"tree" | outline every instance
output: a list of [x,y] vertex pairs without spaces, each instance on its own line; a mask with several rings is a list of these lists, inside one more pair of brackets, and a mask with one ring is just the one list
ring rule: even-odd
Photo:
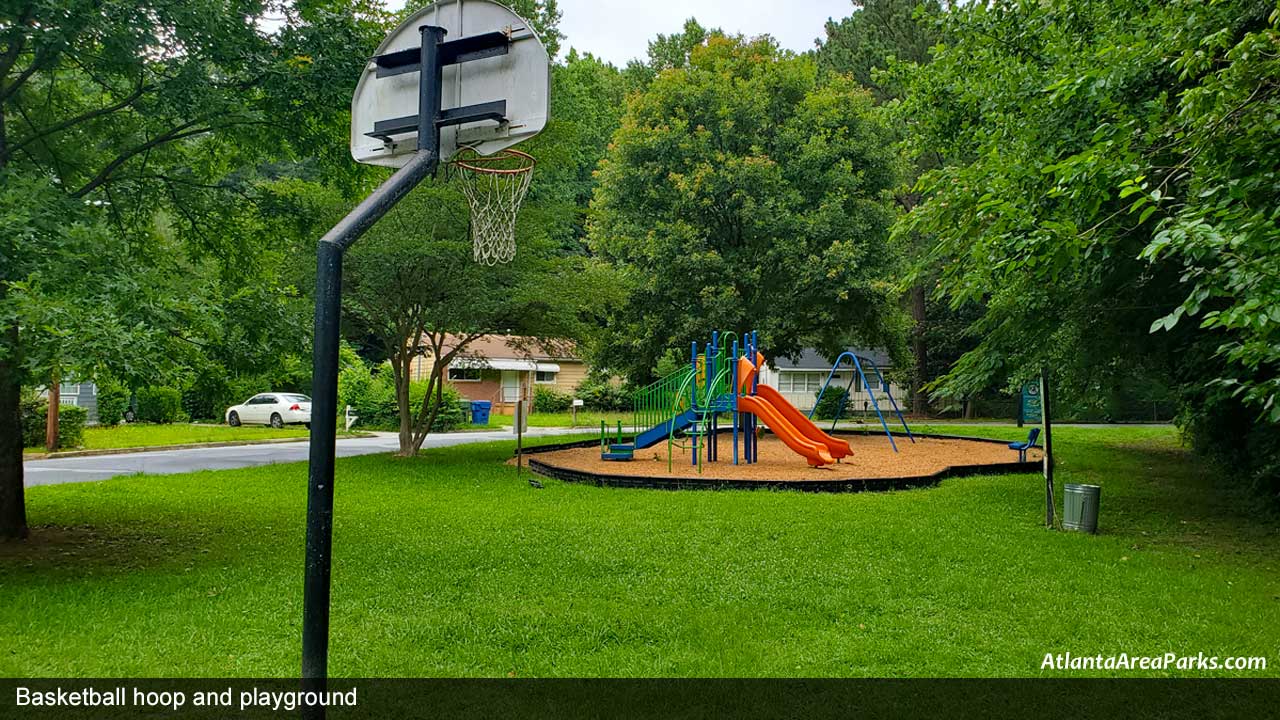
[[[918,67],[929,62],[931,48],[941,40],[938,18],[943,8],[936,0],[854,0],[854,13],[839,21],[827,21],[825,40],[816,52],[820,68],[827,72],[851,75],[860,85],[871,89],[879,103],[888,105],[886,113],[899,139],[911,131],[909,125],[892,111],[894,102],[901,97],[907,80]],[[927,340],[932,336],[953,334],[960,329],[934,327],[939,322],[947,323],[955,316],[943,309],[933,309],[928,301],[928,287],[934,282],[936,271],[917,262],[924,254],[925,239],[909,236],[900,245],[917,265],[913,280],[908,285],[906,302],[912,321],[911,343],[914,362],[911,403],[916,412],[924,413],[931,407],[924,386],[936,376],[930,372],[940,359],[949,365],[958,355],[933,356],[942,348],[932,348]],[[907,177],[894,195],[900,212],[909,212],[920,200],[914,186],[919,174],[938,165],[942,159],[936,154],[922,154],[903,163]]]
[[658,34],[655,39],[648,42],[647,61],[633,60],[628,63],[625,75],[632,89],[642,88],[652,82],[655,77],[664,70],[684,68],[688,65],[692,51],[703,45],[713,36],[724,36],[724,32],[717,28],[706,28],[692,17],[685,21],[681,32],[669,34]]
[[[916,153],[942,152],[948,164],[924,175],[919,185],[924,201],[901,222],[897,231],[935,238],[930,255],[942,269],[938,289],[953,306],[980,301],[986,309],[970,330],[981,341],[938,382],[939,391],[958,396],[996,381],[1015,385],[1047,365],[1068,378],[1131,377],[1134,370],[1181,388],[1185,421],[1223,446],[1234,447],[1280,489],[1274,462],[1280,456],[1276,372],[1280,369],[1275,318],[1280,317],[1275,185],[1276,115],[1280,93],[1274,49],[1279,16],[1272,2],[1172,3],[1134,2],[1000,2],[956,9],[947,15],[949,44],[911,79],[903,104]],[[1251,410],[1258,423],[1245,428],[1195,419],[1243,414]]]
[[630,96],[623,122],[600,169],[590,232],[592,250],[621,270],[629,291],[627,302],[610,309],[609,336],[597,350],[600,362],[639,381],[651,373],[663,351],[709,335],[712,329],[760,329],[762,345],[775,355],[794,354],[809,344],[833,352],[853,340],[890,346],[897,316],[887,275],[894,262],[885,239],[892,216],[889,191],[898,180],[887,130],[874,114],[872,96],[846,77],[820,85],[814,60],[782,52],[770,38],[751,40],[714,36],[691,52],[687,67],[664,70],[646,89]]
[[[495,334],[517,335],[547,345],[580,335],[593,301],[608,294],[601,267],[580,256],[566,256],[548,230],[557,226],[534,208],[523,213],[518,226],[518,252],[513,263],[488,267],[474,262],[468,232],[468,208],[457,187],[442,181],[421,186],[378,223],[351,252],[345,266],[345,304],[348,334],[373,340],[392,365],[399,415],[400,455],[414,456],[430,432],[443,402],[444,369],[480,337]],[[426,352],[434,361],[421,407],[410,406],[410,371],[414,359]]]
[[248,187],[255,184],[265,160],[296,158],[296,150],[322,138],[327,145],[350,92],[333,77],[355,78],[369,50],[381,33],[381,12],[376,6],[301,2],[285,8],[285,27],[270,36],[260,29],[267,8],[254,2],[211,5],[193,12],[188,3],[157,0],[139,2],[55,0],[10,4],[0,11],[0,179],[4,183],[0,275],[0,537],[23,537],[26,532],[17,403],[23,383],[49,383],[53,368],[86,372],[109,364],[118,375],[149,374],[171,367],[182,347],[195,348],[218,324],[218,291],[262,266],[241,227]]
[[872,90],[880,103],[902,97],[902,78],[899,74],[886,72],[895,64],[922,66],[930,61],[930,51],[941,39],[937,22],[943,8],[937,0],[852,0],[853,14],[839,21],[829,20],[825,27],[826,40],[820,45],[817,55],[819,64],[823,70],[850,75],[861,85]]

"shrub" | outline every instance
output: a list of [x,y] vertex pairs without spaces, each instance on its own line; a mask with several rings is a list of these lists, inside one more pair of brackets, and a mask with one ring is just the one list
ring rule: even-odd
[[129,407],[130,393],[128,389],[119,383],[109,380],[103,380],[97,387],[98,415],[98,422],[103,425],[114,426],[122,422],[125,414]]
[[620,386],[607,379],[588,378],[578,387],[577,394],[587,408],[596,411],[622,411],[631,409],[632,405],[631,390],[625,386]]
[[139,421],[160,424],[169,424],[185,420],[182,404],[182,395],[176,388],[162,387],[150,387],[137,390],[137,415]]
[[[835,387],[828,387],[826,391],[816,403],[814,416],[819,419],[835,419],[838,412],[844,417],[849,416],[854,409],[848,406],[848,393],[846,389]],[[819,394],[815,392],[815,400]]]
[[[48,416],[48,400],[33,394],[23,398],[21,402],[23,445],[27,447],[45,447]],[[84,429],[87,422],[87,411],[83,408],[71,405],[61,405],[59,411],[59,436],[58,449],[69,449],[78,447],[83,443]]]
[[[344,416],[347,405],[351,406],[359,419],[357,427],[366,429],[395,431],[399,429],[399,417],[395,394],[394,379],[389,368],[374,375],[364,364],[350,366],[342,370],[339,377],[339,413]],[[446,432],[462,425],[469,420],[469,410],[463,410],[461,394],[446,384],[442,392],[442,407],[430,432]],[[415,414],[420,409],[426,394],[428,383],[424,381],[410,384],[410,407]]]
[[548,386],[535,386],[534,391],[533,412],[555,413],[568,411],[572,404],[573,397],[569,394]]

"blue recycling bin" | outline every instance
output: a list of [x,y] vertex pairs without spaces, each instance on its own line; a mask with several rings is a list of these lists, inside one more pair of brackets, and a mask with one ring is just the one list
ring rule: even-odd
[[492,404],[488,401],[473,401],[470,403],[471,413],[471,423],[474,425],[487,425],[489,422]]

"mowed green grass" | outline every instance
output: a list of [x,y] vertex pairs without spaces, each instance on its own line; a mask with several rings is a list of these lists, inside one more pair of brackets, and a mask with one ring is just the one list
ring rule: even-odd
[[[622,412],[597,412],[579,411],[576,420],[576,427],[584,428],[584,432],[594,431],[598,435],[600,424],[603,420],[611,431],[616,431],[617,424],[620,420],[627,429],[634,420],[632,413]],[[529,414],[529,427],[575,427],[573,413],[535,413]],[[514,416],[493,414],[490,418],[490,427],[511,427],[514,423]]]
[[[1267,676],[1280,675],[1280,536],[1275,525],[1241,516],[1212,473],[1179,448],[1173,431],[1159,428],[1063,429],[1055,432],[1060,481],[1102,484],[1102,535],[1092,536],[1043,529],[1043,485],[1037,474],[957,479],[931,489],[878,494],[820,495],[785,492],[675,492],[601,489],[544,480],[545,489],[533,489],[506,464],[510,442],[432,451],[412,461],[375,456],[338,461],[331,672],[339,676],[1038,676],[1044,653],[1267,655]],[[26,546],[0,546],[0,669],[4,676],[288,676],[298,673],[306,466],[292,465],[30,489],[27,500],[35,536]],[[977,434],[1017,437],[1018,429],[975,428]]]
[[[234,442],[307,437],[310,432],[303,426],[289,426],[279,429],[263,426],[243,426],[235,428],[223,425],[174,424],[169,425],[138,423],[111,427],[97,426],[85,428],[82,449],[116,449],[221,442]],[[26,449],[30,452],[44,452],[43,447]]]

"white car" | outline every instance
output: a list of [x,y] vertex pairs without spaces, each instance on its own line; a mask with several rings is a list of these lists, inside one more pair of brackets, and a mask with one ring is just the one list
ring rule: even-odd
[[260,424],[278,428],[293,424],[302,424],[310,429],[311,415],[311,398],[305,395],[289,393],[264,393],[255,396],[241,404],[230,407],[225,414],[225,420],[229,426],[236,427],[246,424]]

